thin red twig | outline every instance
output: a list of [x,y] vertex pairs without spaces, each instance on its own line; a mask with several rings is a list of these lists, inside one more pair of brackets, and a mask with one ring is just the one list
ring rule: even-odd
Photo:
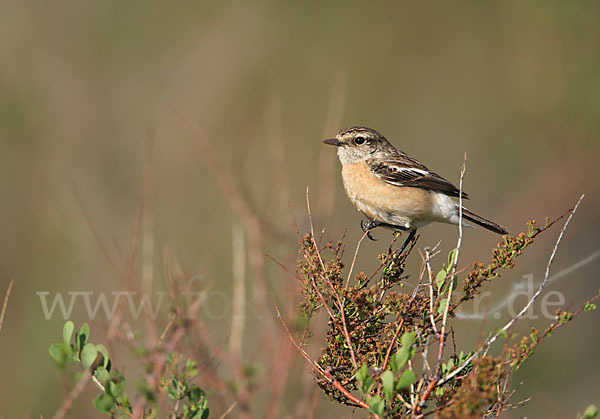
[[[308,354],[295,340],[281,314],[279,309],[275,304],[275,309],[280,320],[291,342],[300,354],[316,372],[320,374],[325,380],[343,394],[347,399],[361,407],[366,409],[370,408],[368,404],[359,399],[342,386],[342,384],[331,375],[329,368],[323,369],[317,362],[312,360]],[[373,415],[377,418],[379,416]]]

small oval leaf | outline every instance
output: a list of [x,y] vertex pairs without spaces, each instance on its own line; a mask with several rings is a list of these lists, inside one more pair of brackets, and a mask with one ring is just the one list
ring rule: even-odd
[[402,347],[399,351],[392,355],[391,359],[390,359],[393,372],[397,374],[404,366],[407,362],[409,358],[409,351],[407,347]]
[[72,336],[74,329],[74,323],[70,320],[68,320],[65,324],[63,328],[63,342],[68,346],[70,345]]
[[416,380],[416,374],[410,369],[406,370],[405,370],[396,383],[396,387],[398,390],[406,388],[413,384]]
[[94,344],[86,344],[83,348],[81,352],[81,363],[85,369],[89,369],[95,361],[98,354],[98,350]]
[[381,378],[382,386],[383,386],[383,390],[386,400],[389,401],[393,398],[394,388],[394,375],[391,370],[387,370],[382,374]]
[[88,323],[84,323],[80,328],[79,333],[79,341],[80,347],[83,347],[88,341],[90,334],[90,329]]

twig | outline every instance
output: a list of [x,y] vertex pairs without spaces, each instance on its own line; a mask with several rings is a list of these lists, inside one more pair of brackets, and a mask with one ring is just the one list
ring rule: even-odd
[[[118,264],[113,261],[102,241],[98,232],[95,228],[75,185],[74,188],[74,193],[84,216],[89,225],[93,235],[98,243],[103,254],[110,265],[125,282],[125,288],[130,288],[134,276],[134,263],[138,248],[141,222],[143,217],[145,203],[147,196],[147,189],[143,188],[138,207],[133,229],[132,239],[128,256],[125,262],[125,270],[121,270]],[[77,382],[72,390],[63,401],[57,412],[55,413],[54,418],[62,418],[66,416],[70,409],[73,403],[80,395],[92,375],[87,369]],[[106,335],[105,346],[109,346],[117,334],[118,329],[123,315],[124,299],[120,299],[115,314],[110,323]],[[149,309],[146,304],[142,304],[147,314]],[[153,330],[155,341],[157,340],[155,331]],[[122,409],[125,413],[129,413]]]
[[246,252],[243,228],[234,220],[232,227],[233,279],[233,297],[231,327],[231,338],[229,342],[230,353],[234,356],[241,357],[242,346],[246,317],[246,295],[245,272],[245,258]]
[[[338,324],[338,322],[331,309],[324,297],[316,282],[314,277],[311,277],[311,285],[319,297],[323,306],[327,312],[335,327],[339,328],[340,332],[345,336],[347,335],[347,330],[344,329],[343,325]],[[322,275],[325,280],[334,292],[336,291],[335,288],[331,282],[327,277]],[[315,250],[318,254],[319,251],[315,246]],[[316,244],[313,239],[313,244],[316,246]],[[353,354],[352,347],[351,349],[351,354]],[[341,306],[337,307],[342,311],[341,310]]]
[[340,306],[340,311],[342,323],[344,334],[350,353],[354,368],[357,368],[358,366],[352,343],[347,327],[345,315],[345,311],[344,306],[338,294],[337,296],[338,303]]
[[447,297],[442,320],[440,335],[440,342],[438,352],[438,363],[441,361],[445,339],[445,331],[447,323],[448,312],[451,305],[451,298],[454,285],[457,264],[462,243],[463,231],[463,227],[462,222],[463,218],[462,199],[463,181],[466,168],[466,160],[467,156],[465,151],[463,164],[461,169],[459,187],[459,221],[458,225],[459,235],[452,265]]
[[306,202],[309,219],[311,233],[311,237],[322,271],[322,277],[329,285],[335,295],[340,313],[344,337],[348,346],[354,368],[357,369],[357,362],[352,343],[348,330],[345,315],[344,305],[342,299],[341,299],[337,290],[326,275],[326,269],[318,246],[315,239],[313,222],[312,221],[312,216],[310,208],[309,190],[307,186],[306,193]]
[[382,368],[382,370],[385,370],[389,361],[390,356],[391,352],[404,323],[404,316],[400,321],[395,331],[394,335],[386,352],[386,354]]
[[[403,316],[396,329],[393,337],[389,344],[387,349],[386,354],[382,368],[382,370],[385,370],[389,361],[390,355],[399,334],[404,323],[404,318]],[[419,277],[419,281],[415,287],[406,308],[405,312],[408,312],[417,295],[419,287],[421,283],[425,268],[423,266]]]
[[2,326],[4,321],[5,315],[7,308],[8,301],[11,293],[12,288],[14,284],[14,279],[11,279],[7,290],[5,296],[0,317],[0,331],[2,330]]
[[172,326],[177,318],[177,315],[173,314],[172,313],[168,322],[160,336],[158,343],[158,346],[162,344],[169,330]]
[[460,366],[445,377],[441,379],[437,382],[437,385],[441,385],[451,379],[467,367],[476,356],[495,342],[499,336],[503,334],[514,325],[514,323],[522,317],[529,309],[533,304],[549,281],[549,274],[551,266],[565,231],[574,215],[578,207],[585,196],[583,193],[571,211],[561,230],[547,264],[544,279],[533,296],[529,300],[522,310],[514,317],[502,328],[497,332],[486,340],[484,344],[477,350]]
[[324,308],[325,308],[329,315],[329,316],[336,327],[340,328],[340,332],[341,330],[343,334],[344,333],[341,326],[338,323],[331,309],[325,300],[325,299],[317,285],[315,279],[311,277],[311,282],[312,286],[319,297],[322,303]]
[[203,130],[184,112],[177,108],[173,110],[179,119],[185,124],[191,133],[195,135],[201,148],[201,156],[215,176],[217,183],[223,194],[228,200],[231,207],[237,214],[246,231],[249,244],[248,255],[251,268],[252,267],[255,279],[253,288],[254,296],[261,308],[263,316],[261,321],[265,322],[265,326],[261,328],[266,341],[265,346],[271,353],[275,347],[274,325],[269,308],[269,300],[266,271],[263,258],[263,238],[260,223],[251,208],[235,186],[231,177],[222,166],[217,157],[215,152]]
[[425,341],[425,342],[423,346],[423,350],[422,354],[423,360],[423,374],[424,376],[427,371],[431,371],[431,367],[430,367],[428,359],[429,341],[430,336],[428,334]]
[[367,236],[368,232],[364,232],[362,236],[359,240],[357,244],[356,248],[352,261],[349,271],[349,273],[346,282],[345,288],[348,288],[349,284],[355,264],[360,247],[362,243],[366,236]]
[[[547,223],[543,228],[536,227],[534,231],[529,235],[529,239],[535,239],[537,236],[551,228],[554,224],[561,220],[568,215],[572,213],[574,207],[572,207],[556,218]],[[453,305],[453,310],[460,305],[465,301],[473,298],[474,294],[470,293],[466,293]],[[473,289],[479,288],[487,279],[479,279],[472,285]],[[497,265],[491,268],[491,273],[498,275],[496,272],[503,266]]]
[[[293,337],[286,323],[281,315],[279,308],[276,305],[275,308],[277,315],[281,322],[291,342],[301,355],[309,364],[313,369],[326,379],[327,382],[333,386],[352,402],[365,409],[370,409],[369,405],[352,394],[342,386],[342,384],[332,376],[328,368],[324,369],[315,361],[312,360],[308,354],[296,341]],[[373,416],[377,417],[379,416],[375,415]]]
[[[153,260],[154,258],[154,227],[153,204],[153,167],[152,162],[154,138],[153,129],[148,129],[144,156],[142,182],[142,189],[144,208],[142,220],[141,257],[141,287],[143,292],[150,294],[153,288],[154,268]],[[156,331],[152,317],[145,309],[145,333],[144,337],[146,346],[151,347],[155,345],[157,341]]]
[[311,366],[316,371],[323,376],[324,371],[317,362],[312,360],[306,351],[296,342],[291,333],[286,323],[283,318],[277,305],[275,305],[275,309],[278,317],[290,339],[292,343],[296,348],[300,354]]
[[[390,260],[393,254],[393,253],[392,249],[395,242],[400,235],[400,234],[395,232],[393,235],[392,239],[388,248],[386,261]],[[365,286],[371,281],[384,266],[383,264],[379,264],[379,265],[375,271],[370,275],[365,283]],[[385,275],[382,275],[382,279],[383,277]]]
[[[542,339],[543,339],[559,328],[563,326],[566,322],[557,321],[547,328],[542,335],[540,335],[536,341],[536,344],[540,343]],[[588,300],[578,308],[578,310],[574,312],[570,318],[570,320],[576,317],[585,310],[585,307],[589,304],[593,303],[600,298],[600,291],[599,293],[589,300]]]
[[[578,262],[550,276],[548,282],[549,285],[565,277],[575,271],[585,266],[600,257],[600,250],[597,250]],[[515,295],[520,289],[524,285],[525,281],[513,283],[511,289],[502,300],[487,311],[487,314],[497,313],[509,304]],[[475,313],[466,313],[455,311],[454,313],[457,319],[466,320],[483,320],[486,316],[483,314]]]
[[429,316],[433,331],[437,336],[437,329],[435,319],[433,314],[434,308],[434,292],[433,287],[434,279],[432,270],[431,265],[431,249],[427,248],[425,250],[425,258],[423,259],[427,269],[429,277],[429,281],[428,286],[430,294],[430,301]]
[[326,271],[325,266],[320,253],[319,247],[316,241],[314,231],[314,227],[312,219],[312,215],[310,205],[309,193],[309,189],[307,185],[306,192],[306,200],[307,212],[309,220],[311,239],[315,248],[316,253],[318,257],[318,260],[324,274]]
[[219,418],[220,419],[225,419],[233,410],[236,406],[237,405],[237,401],[234,401],[229,407]]
[[283,271],[293,276],[298,280],[301,281],[302,279],[296,273],[292,271],[286,266],[271,255],[265,252],[265,256],[272,260],[274,262],[280,267],[284,270]]
[[73,403],[79,396],[83,390],[90,379],[91,375],[90,371],[86,369],[81,377],[77,382],[74,387],[65,399],[53,417],[55,419],[61,419],[65,417],[68,413]]
[[429,395],[436,385],[436,378],[439,372],[442,359],[445,340],[445,333],[448,317],[448,313],[451,303],[452,292],[454,285],[456,269],[460,250],[462,243],[462,237],[463,233],[462,218],[463,213],[462,208],[462,192],[464,176],[466,168],[466,160],[467,156],[465,151],[464,159],[460,174],[459,191],[459,220],[458,224],[459,234],[454,260],[452,265],[450,282],[440,330],[440,334],[438,350],[438,354],[434,376],[423,393],[419,401],[415,406],[413,412],[413,416],[419,414],[421,409],[421,406],[424,405]]
[[[347,398],[354,403],[366,409],[369,409],[369,405],[364,402],[353,395],[347,390],[343,387],[341,383],[331,375],[329,368],[324,371],[325,378],[330,381],[328,382],[331,384]],[[377,418],[379,416],[373,415]]]

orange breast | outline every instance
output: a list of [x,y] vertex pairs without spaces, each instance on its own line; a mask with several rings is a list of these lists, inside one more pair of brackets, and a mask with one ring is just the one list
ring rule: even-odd
[[419,188],[395,186],[380,179],[370,171],[366,163],[362,162],[344,165],[342,171],[345,190],[347,195],[356,208],[370,219],[409,228],[416,224],[420,224],[429,218],[433,204],[433,196],[425,190]]

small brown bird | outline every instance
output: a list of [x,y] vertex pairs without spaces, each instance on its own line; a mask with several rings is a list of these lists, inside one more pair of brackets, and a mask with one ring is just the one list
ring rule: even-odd
[[[381,133],[366,127],[352,127],[340,131],[335,138],[323,140],[324,143],[338,147],[337,153],[342,166],[342,175],[344,187],[347,195],[355,207],[367,217],[368,221],[360,224],[362,228],[370,237],[369,230],[381,226],[397,230],[410,231],[409,239],[415,235],[415,230],[432,222],[441,222],[455,225],[459,223],[459,204],[452,198],[457,198],[460,192],[457,187],[416,160],[396,148]],[[466,226],[471,222],[499,234],[507,234],[507,229],[472,212],[463,207],[461,213]],[[461,197],[468,200],[468,195],[463,192]]]

